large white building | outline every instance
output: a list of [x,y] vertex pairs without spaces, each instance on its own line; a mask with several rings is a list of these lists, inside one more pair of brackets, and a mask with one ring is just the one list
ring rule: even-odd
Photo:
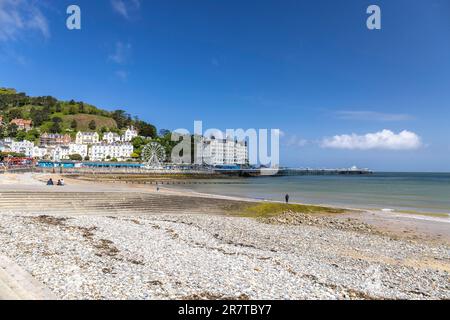
[[25,140],[21,141],[12,141],[10,145],[10,149],[12,152],[25,154],[28,157],[32,157],[33,154],[34,144],[35,143]]
[[57,146],[51,150],[52,160],[55,161],[59,161],[68,159],[70,154],[70,150],[68,146]]
[[120,142],[122,139],[120,135],[116,133],[111,132],[107,132],[103,134],[103,138],[102,140],[107,142],[108,144],[112,144],[116,142]]
[[90,146],[89,153],[90,160],[95,161],[102,161],[114,158],[118,160],[125,160],[131,158],[133,151],[133,145],[126,143],[114,143],[112,144],[101,143]]
[[33,152],[32,157],[35,158],[44,159],[49,153],[46,147],[35,146],[33,149]]
[[123,141],[126,142],[131,142],[133,138],[138,137],[138,133],[136,129],[135,131],[135,128],[131,126],[125,132],[122,138]]
[[76,136],[76,144],[95,144],[99,143],[99,138],[100,140],[99,134],[96,132],[83,132],[79,131]]
[[88,146],[84,144],[78,144],[74,143],[76,144],[69,144],[69,155],[74,155],[76,154],[81,155],[83,159],[88,156]]
[[235,164],[242,165],[248,164],[249,160],[248,149],[247,143],[243,142],[236,142],[234,151],[235,163]]
[[214,137],[210,138],[204,138],[202,145],[202,158],[204,164],[213,165],[243,165],[247,164],[248,160],[248,150],[247,146],[245,142],[238,142],[234,140],[230,139],[216,139]]

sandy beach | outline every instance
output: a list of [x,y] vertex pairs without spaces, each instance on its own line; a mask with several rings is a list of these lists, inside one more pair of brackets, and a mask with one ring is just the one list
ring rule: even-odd
[[[353,210],[340,214],[311,214],[299,212],[287,212],[271,217],[244,217],[236,214],[230,209],[253,200],[186,192],[152,186],[99,183],[67,179],[65,188],[47,187],[42,183],[48,176],[25,174],[21,175],[0,175],[0,253],[9,263],[0,264],[0,298],[10,298],[22,287],[34,288],[34,298],[79,299],[378,299],[450,299],[450,226],[444,218],[425,217],[420,215]],[[25,276],[14,282],[10,270],[2,265],[15,266],[33,279],[33,285]]]

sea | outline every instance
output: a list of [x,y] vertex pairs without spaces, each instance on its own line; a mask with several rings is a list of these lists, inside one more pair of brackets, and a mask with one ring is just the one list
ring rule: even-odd
[[232,196],[274,201],[284,201],[285,195],[289,194],[290,202],[346,207],[351,208],[390,210],[412,212],[450,214],[450,173],[406,173],[380,172],[366,175],[314,175],[270,177],[240,178],[209,180],[193,184],[177,186],[172,187],[180,189],[184,188],[198,192],[212,194]]

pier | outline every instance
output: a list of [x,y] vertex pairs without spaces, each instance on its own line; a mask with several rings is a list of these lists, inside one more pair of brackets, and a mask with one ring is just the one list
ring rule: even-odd
[[217,169],[213,171],[226,175],[235,175],[245,177],[272,176],[291,176],[314,175],[366,175],[373,174],[373,171],[366,169],[351,168],[349,169],[328,169],[290,168],[272,169],[269,168],[265,169],[240,169],[236,170],[224,169]]

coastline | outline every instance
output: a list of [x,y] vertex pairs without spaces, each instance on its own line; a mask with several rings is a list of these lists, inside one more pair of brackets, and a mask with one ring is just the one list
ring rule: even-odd
[[[394,210],[385,212],[382,208],[377,209],[371,208],[361,208],[349,206],[336,206],[325,203],[319,203],[291,202],[291,204],[318,207],[338,208],[346,210],[346,213],[335,217],[339,219],[353,219],[377,228],[382,232],[388,232],[394,237],[400,237],[444,242],[450,244],[449,218],[437,216],[416,211],[404,212]],[[3,185],[8,185],[8,190],[12,187],[21,190],[28,187],[30,191],[49,189],[44,184],[50,176],[56,179],[65,178],[67,185],[64,189],[57,189],[52,191],[61,192],[69,190],[75,192],[93,190],[104,192],[126,192],[138,190],[141,192],[155,195],[160,194],[188,197],[225,200],[252,203],[273,203],[284,204],[280,201],[225,195],[195,191],[185,187],[179,188],[169,184],[157,185],[140,184],[108,181],[96,181],[73,178],[67,175],[49,174],[7,174],[5,179],[0,179],[0,193]],[[155,190],[158,186],[159,191]]]
[[[404,216],[388,218],[388,213],[352,211],[344,213],[291,213],[254,217],[212,211],[228,203],[250,206],[268,203],[263,201],[182,191],[163,187],[157,192],[154,186],[107,184],[64,179],[68,185],[62,188],[42,186],[46,176],[0,176],[0,192],[4,198],[15,195],[29,199],[0,213],[0,254],[8,257],[48,289],[59,299],[369,299],[449,299],[450,252],[448,240],[437,233],[433,221],[417,219],[409,220]],[[90,197],[107,198],[109,193],[119,207],[94,207],[95,212],[81,210],[91,202]],[[159,207],[152,209],[144,202],[144,211],[123,208],[129,196],[140,201],[147,199]],[[164,213],[172,203],[181,199],[186,210],[177,209],[171,213]],[[60,211],[57,200],[60,196],[62,204],[72,203],[71,211]],[[51,202],[45,210],[45,201]]]

